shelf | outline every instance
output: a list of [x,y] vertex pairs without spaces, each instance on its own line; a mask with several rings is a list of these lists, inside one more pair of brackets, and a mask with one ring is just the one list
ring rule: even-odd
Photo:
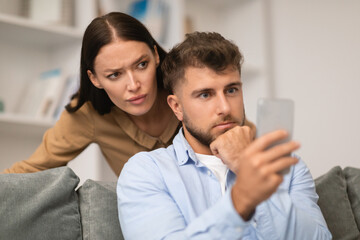
[[19,44],[28,46],[33,46],[50,47],[48,48],[57,47],[60,45],[71,43],[81,42],[82,36],[82,32],[75,28],[68,27],[64,26],[58,26],[42,24],[29,19],[1,13],[0,16],[0,28],[2,33],[1,36],[1,40],[9,41],[13,44]]
[[55,120],[38,119],[31,117],[5,113],[0,113],[0,132],[3,134],[22,137],[25,136],[29,136],[33,137],[42,136],[47,129],[52,127],[55,123]]

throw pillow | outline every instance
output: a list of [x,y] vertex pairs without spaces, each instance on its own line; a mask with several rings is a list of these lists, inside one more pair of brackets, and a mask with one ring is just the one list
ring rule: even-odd
[[86,180],[84,184],[77,191],[79,196],[81,217],[83,232],[83,239],[86,240],[100,239],[113,240],[123,240],[123,238],[118,217],[116,187],[116,182],[105,182],[89,180]]
[[349,198],[351,205],[357,224],[358,229],[360,229],[360,169],[355,168],[351,167],[346,167],[344,170],[345,177],[347,182],[347,189]]
[[67,167],[60,167],[35,173],[15,174],[0,174],[0,239],[9,239],[16,240],[20,239],[53,240],[81,240],[81,226],[77,196],[75,190],[80,180],[71,169]]
[[315,180],[316,190],[319,196],[318,204],[321,209],[329,229],[332,234],[334,240],[339,239],[359,239],[360,235],[359,231],[357,227],[350,203],[347,193],[346,181],[341,168],[337,166]]

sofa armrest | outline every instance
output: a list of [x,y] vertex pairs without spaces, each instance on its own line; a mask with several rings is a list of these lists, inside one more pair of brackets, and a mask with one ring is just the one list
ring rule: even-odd
[[350,202],[354,215],[357,225],[358,229],[360,229],[360,169],[351,167],[347,167],[343,170],[347,184],[347,189],[348,195]]
[[118,215],[116,189],[116,182],[105,182],[88,180],[77,190],[79,197],[79,201],[83,234],[83,239],[88,240],[93,239],[120,240],[124,239],[121,230]]
[[355,219],[348,196],[347,191],[347,184],[342,169],[338,166],[336,166],[330,170],[330,171],[316,179],[315,178],[316,190],[319,196],[318,204],[327,223],[329,229],[332,234],[333,239],[360,239],[360,233],[355,221]]

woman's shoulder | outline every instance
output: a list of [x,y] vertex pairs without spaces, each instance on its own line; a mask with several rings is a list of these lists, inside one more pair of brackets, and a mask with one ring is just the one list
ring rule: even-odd
[[[91,113],[96,112],[96,111],[92,105],[90,101],[86,101],[79,109],[73,112],[69,113],[71,114],[75,113],[76,114],[87,114]],[[78,100],[79,99],[75,98],[71,100],[69,104],[72,108],[73,107],[77,105]]]
[[[95,109],[92,106],[90,102],[85,102],[79,109],[73,112],[70,112],[66,109],[64,109],[57,123],[63,125],[84,125],[84,126],[94,122],[94,116],[96,113]],[[77,99],[72,99],[70,103],[68,103],[72,106],[75,106],[77,102]]]

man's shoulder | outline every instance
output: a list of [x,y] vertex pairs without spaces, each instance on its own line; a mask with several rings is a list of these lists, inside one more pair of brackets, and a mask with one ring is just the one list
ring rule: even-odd
[[174,164],[176,161],[176,157],[173,145],[171,145],[166,148],[160,148],[150,151],[144,151],[136,153],[135,155],[131,157],[125,165],[124,169],[122,170],[125,170],[129,168],[145,168],[143,169],[156,168],[163,167],[167,165]]

